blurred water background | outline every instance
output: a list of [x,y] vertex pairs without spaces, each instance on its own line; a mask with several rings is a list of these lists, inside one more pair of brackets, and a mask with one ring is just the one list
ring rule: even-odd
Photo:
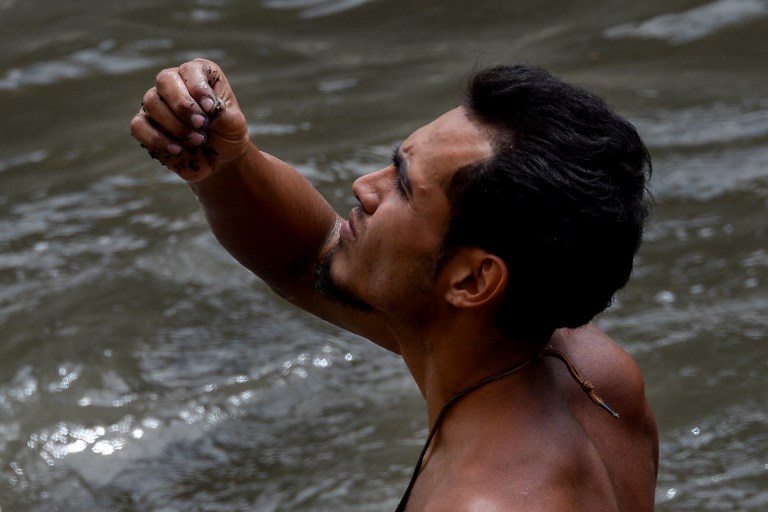
[[654,153],[656,209],[631,284],[598,323],[635,356],[644,371],[661,432],[661,464],[657,495],[659,511],[768,511],[768,0],[471,0],[0,0],[0,303],[0,507],[4,511],[393,511],[426,433],[421,397],[401,362],[392,355],[287,306],[238,265],[214,241],[195,200],[184,184],[150,160],[128,135],[128,122],[158,70],[201,55],[218,61],[232,79],[258,145],[299,167],[343,213],[352,206],[351,181],[385,164],[391,147],[419,126],[457,104],[470,70],[501,62],[527,62],[543,66],[602,95],[636,124]]

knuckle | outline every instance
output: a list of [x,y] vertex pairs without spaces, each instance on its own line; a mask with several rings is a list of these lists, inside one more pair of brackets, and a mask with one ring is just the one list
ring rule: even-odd
[[143,104],[146,105],[150,104],[156,99],[158,95],[157,93],[157,89],[153,87],[146,92],[143,98]]
[[166,68],[157,73],[155,81],[159,83],[172,78],[172,76],[177,73],[176,69],[172,68]]
[[175,98],[169,105],[171,108],[177,115],[185,117],[189,117],[198,111],[195,102],[189,98]]

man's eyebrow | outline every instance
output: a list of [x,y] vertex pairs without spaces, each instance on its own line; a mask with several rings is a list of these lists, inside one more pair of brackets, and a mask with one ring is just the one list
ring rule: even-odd
[[407,163],[403,157],[402,153],[400,151],[400,143],[393,148],[392,155],[392,162],[398,174],[399,179],[405,191],[410,195],[412,194],[412,189],[408,174]]

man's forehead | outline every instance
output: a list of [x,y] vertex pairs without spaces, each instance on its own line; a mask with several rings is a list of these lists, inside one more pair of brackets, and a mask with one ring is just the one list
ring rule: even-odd
[[464,131],[470,131],[474,124],[470,119],[464,107],[457,107],[446,112],[427,124],[415,130],[408,139],[425,135],[438,135],[447,136],[456,135]]
[[424,160],[424,164],[446,166],[451,169],[455,170],[488,158],[494,154],[488,130],[470,118],[462,106],[449,111],[428,124],[415,131],[401,146],[401,151],[408,160]]

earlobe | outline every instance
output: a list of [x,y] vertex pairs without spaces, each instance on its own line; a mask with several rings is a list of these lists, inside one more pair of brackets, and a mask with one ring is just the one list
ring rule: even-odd
[[508,274],[506,265],[502,259],[481,249],[473,248],[460,251],[448,265],[449,279],[446,300],[454,306],[460,308],[473,308],[491,303],[502,297],[507,286]]

